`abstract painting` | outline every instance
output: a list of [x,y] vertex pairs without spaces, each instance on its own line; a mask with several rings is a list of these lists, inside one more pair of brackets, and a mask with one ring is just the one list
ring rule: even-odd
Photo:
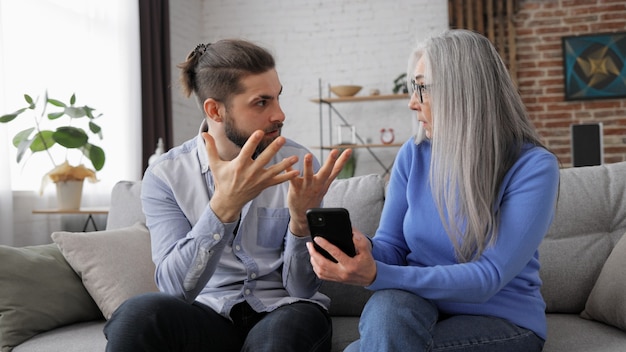
[[565,100],[571,100],[603,99],[626,97],[626,32],[620,33],[610,33],[563,37],[562,41],[564,68]]

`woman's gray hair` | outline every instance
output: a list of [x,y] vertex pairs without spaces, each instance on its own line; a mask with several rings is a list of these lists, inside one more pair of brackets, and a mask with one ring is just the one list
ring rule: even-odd
[[[486,248],[495,242],[498,234],[498,197],[502,181],[506,173],[519,157],[523,143],[529,143],[544,147],[528,116],[520,96],[504,64],[495,48],[486,37],[468,30],[449,30],[426,41],[411,57],[412,67],[408,77],[414,77],[415,64],[421,56],[425,60],[425,83],[429,85],[428,96],[433,122],[431,139],[432,151],[430,181],[437,208],[445,228],[454,245],[458,261],[465,262],[478,259]],[[420,143],[425,137],[421,125],[415,143]]]

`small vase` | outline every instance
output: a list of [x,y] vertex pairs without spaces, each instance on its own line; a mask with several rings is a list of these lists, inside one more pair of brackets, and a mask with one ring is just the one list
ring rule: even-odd
[[84,180],[70,180],[66,181],[60,181],[56,182],[57,195],[58,207],[61,210],[76,210],[80,208],[81,201],[82,197],[82,192]]

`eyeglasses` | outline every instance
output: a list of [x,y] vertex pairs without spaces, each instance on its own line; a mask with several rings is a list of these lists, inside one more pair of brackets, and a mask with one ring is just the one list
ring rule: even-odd
[[411,79],[410,84],[411,82],[411,85],[412,91],[418,95],[421,104],[425,103],[424,102],[424,96],[428,94],[428,90],[430,86],[431,85],[419,84],[414,80],[416,79]]

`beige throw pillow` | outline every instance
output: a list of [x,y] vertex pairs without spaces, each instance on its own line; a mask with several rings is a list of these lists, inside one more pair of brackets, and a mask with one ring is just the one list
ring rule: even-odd
[[626,232],[618,242],[607,259],[591,292],[586,303],[585,308],[581,314],[581,317],[592,320],[600,321],[626,331]]
[[154,281],[154,275],[155,267],[151,259],[150,238],[148,230],[144,224],[138,222],[134,226],[112,230],[91,232],[56,232],[52,234],[53,241],[58,245],[67,261],[81,278],[84,286],[98,306],[106,319],[110,318],[119,305],[129,298],[142,293],[158,291]]

